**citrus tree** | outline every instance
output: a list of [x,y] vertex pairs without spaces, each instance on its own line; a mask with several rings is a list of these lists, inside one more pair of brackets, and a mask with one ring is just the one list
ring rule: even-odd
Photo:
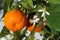
[[[60,0],[5,0],[3,8],[4,12],[3,10],[3,15],[1,19],[0,20],[0,21],[4,22],[4,26],[0,34],[0,38],[4,38],[4,39],[9,40],[59,40],[60,38]],[[2,40],[4,40],[2,39],[0,39]]]

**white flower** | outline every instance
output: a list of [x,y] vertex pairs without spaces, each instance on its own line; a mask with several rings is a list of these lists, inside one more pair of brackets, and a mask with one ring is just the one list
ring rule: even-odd
[[33,20],[33,21],[34,26],[37,22],[38,24],[38,21],[41,19],[37,18]]
[[48,15],[50,15],[50,13],[48,12],[45,13]]
[[13,35],[9,34],[4,37],[0,38],[0,40],[12,40],[14,38]]
[[49,1],[46,2],[49,3]]
[[18,6],[21,7],[21,5]]
[[35,15],[34,15],[33,19],[37,18],[39,16]]
[[36,8],[36,5],[34,5],[34,8]]
[[29,20],[31,24],[33,23],[33,19],[31,19]]
[[39,10],[37,11],[39,12],[43,12],[43,10],[41,9]]
[[37,11],[39,12],[43,12],[41,17],[43,17],[45,14],[50,15],[50,13],[41,9]]
[[43,12],[41,16],[42,17],[44,17],[43,21],[47,20],[46,19],[45,14],[50,15],[49,12],[45,11],[47,12]]
[[6,37],[2,37],[0,40],[7,40]]
[[34,34],[35,40],[41,40],[45,37],[41,36],[39,32],[35,32],[35,36]]
[[12,35],[9,34],[5,36],[8,40],[12,40],[13,37],[14,39],[13,35]]
[[45,19],[46,21],[45,14],[50,15],[50,13],[41,9],[37,11],[39,12],[43,12],[41,16],[41,17],[45,18],[42,20],[45,21]]
[[37,15],[34,15],[33,19],[30,19],[30,23],[33,23],[35,27],[36,22],[37,24],[39,20],[40,20]]
[[40,20],[37,15],[34,15],[33,20],[33,24],[36,25],[34,24],[38,23],[39,19]]
[[45,12],[43,12],[41,16],[42,17],[44,17],[45,16]]
[[47,12],[43,12],[41,16],[42,17],[46,16],[45,15],[45,14],[50,15],[50,13],[46,11]]

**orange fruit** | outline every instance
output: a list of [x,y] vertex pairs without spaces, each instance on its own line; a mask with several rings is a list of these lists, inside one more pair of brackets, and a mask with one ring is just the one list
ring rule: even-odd
[[38,32],[43,30],[43,26],[42,25],[38,26],[35,30],[35,32]]
[[26,25],[27,21],[26,17],[23,12],[17,9],[13,10],[9,10],[5,15],[4,18],[4,22],[5,26],[7,29],[12,31],[15,32],[22,29],[25,25]]
[[29,25],[27,28],[27,31],[28,29],[31,33],[34,28],[34,25],[32,24],[33,25]]
[[[43,30],[43,26],[41,25],[35,28],[35,32],[39,32]],[[32,25],[28,26],[27,29],[28,30],[31,32],[33,31],[34,27],[33,23]]]

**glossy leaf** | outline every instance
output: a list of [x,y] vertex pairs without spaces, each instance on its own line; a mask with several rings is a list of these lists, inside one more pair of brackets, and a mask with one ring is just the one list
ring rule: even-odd
[[60,31],[60,4],[55,4],[51,3],[50,7],[48,9],[48,13],[49,11],[50,15],[46,15],[46,16],[48,23],[49,27],[54,30],[56,31]]

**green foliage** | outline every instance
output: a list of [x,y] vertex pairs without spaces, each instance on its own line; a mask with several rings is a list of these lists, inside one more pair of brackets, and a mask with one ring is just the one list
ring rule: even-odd
[[21,0],[21,4],[24,8],[29,9],[33,8],[33,4],[32,0]]
[[28,40],[34,40],[34,32],[30,35],[30,39]]
[[4,37],[4,36],[9,34],[10,33],[9,30],[4,27],[1,33],[0,32],[0,37]]
[[14,0],[5,0],[4,7],[4,11],[3,18],[5,14],[9,9],[10,11],[12,4]]
[[51,3],[56,4],[60,4],[60,0],[47,0]]
[[48,11],[50,14],[48,17],[46,14],[46,16],[48,23],[49,27],[57,31],[60,31],[60,5],[59,7],[60,4],[54,4],[50,3],[53,5],[50,5],[49,9],[48,7]]
[[[58,37],[59,38],[60,36],[60,34],[58,34],[60,31],[60,0],[48,0],[50,4],[50,5],[51,6],[47,7],[47,11],[51,14],[50,15],[46,15],[46,18],[48,23],[47,24],[49,28],[45,27],[44,26],[44,30],[46,34],[44,35],[45,37],[46,38],[52,35],[52,33],[53,35],[54,33],[53,38],[55,38],[55,39],[52,39],[51,37],[50,40],[55,40],[56,39],[56,40],[57,40]],[[43,2],[45,1],[43,1],[41,5],[41,2],[38,0],[21,0],[21,1],[16,3],[14,6],[18,8],[19,10],[20,8],[17,7],[20,5],[21,5],[21,10],[22,9],[24,9],[24,12],[27,11],[31,13],[32,12],[36,12],[37,13],[39,9],[42,9],[43,8],[42,4],[44,4],[46,6]],[[6,12],[12,8],[13,8],[12,5],[14,1],[15,0],[6,0],[4,6],[4,15],[2,16],[4,16]],[[13,40],[20,40],[18,38],[21,38],[21,40],[23,36],[26,36],[24,35],[26,30],[22,31],[21,31],[14,34],[14,37],[15,35],[16,39]],[[0,37],[2,37],[10,33],[5,27],[4,27],[1,33],[0,32]],[[30,40],[34,40],[34,33],[33,33],[29,36],[31,36],[30,39]],[[37,2],[35,4],[32,2]],[[36,5],[35,9],[34,6],[34,5]],[[26,11],[26,9],[27,9],[27,10]],[[39,16],[39,13],[38,14]],[[19,36],[19,34],[20,34],[20,35]],[[56,36],[57,36],[57,37],[56,37]]]

